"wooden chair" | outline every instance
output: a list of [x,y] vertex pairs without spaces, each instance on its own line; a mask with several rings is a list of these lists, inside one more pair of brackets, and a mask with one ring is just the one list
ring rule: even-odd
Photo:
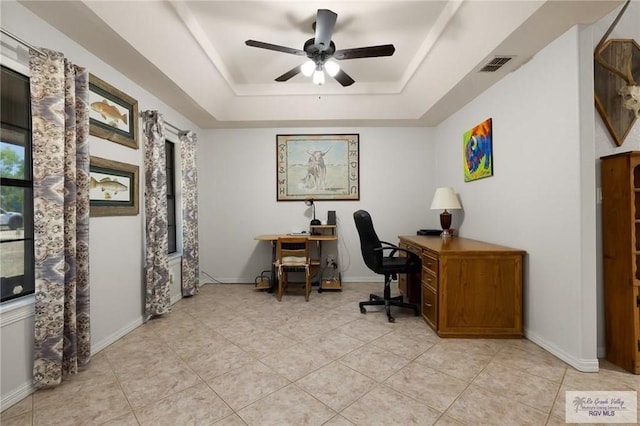
[[277,241],[277,251],[276,266],[278,282],[277,296],[277,300],[281,301],[283,294],[289,283],[288,272],[304,272],[305,279],[304,286],[304,290],[305,300],[308,301],[311,290],[311,264],[309,252],[309,241],[307,237],[292,237],[280,237]]

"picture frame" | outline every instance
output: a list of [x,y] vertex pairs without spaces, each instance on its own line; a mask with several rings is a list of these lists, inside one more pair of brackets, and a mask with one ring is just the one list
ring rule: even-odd
[[463,163],[464,181],[468,182],[492,176],[493,174],[493,163],[492,140],[493,135],[492,128],[492,118],[489,118],[475,126],[463,134]]
[[134,149],[139,149],[138,136],[138,101],[92,74],[89,75],[90,134]]
[[360,200],[359,163],[359,134],[277,134],[276,139],[276,151],[277,201],[326,200]]
[[134,216],[139,214],[139,166],[98,157],[90,156],[90,217],[111,216]]

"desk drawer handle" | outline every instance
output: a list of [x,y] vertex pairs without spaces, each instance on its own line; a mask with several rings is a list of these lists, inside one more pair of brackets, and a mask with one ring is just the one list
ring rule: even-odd
[[432,304],[426,303],[425,302],[425,306],[428,308],[431,308],[432,306]]

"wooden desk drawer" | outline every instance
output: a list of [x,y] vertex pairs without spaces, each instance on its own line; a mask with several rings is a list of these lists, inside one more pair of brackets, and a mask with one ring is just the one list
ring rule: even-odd
[[438,258],[432,254],[426,251],[422,251],[422,267],[430,271],[437,277],[438,271]]
[[422,255],[422,249],[413,245],[404,243],[400,243],[399,246],[399,247],[407,250],[415,254],[419,257]]
[[438,326],[437,322],[438,318],[437,313],[437,296],[435,292],[430,288],[423,284],[422,289],[422,315],[426,322],[430,324],[436,331]]
[[429,287],[433,292],[437,293],[438,292],[437,283],[438,285],[438,280],[436,275],[435,275],[429,270],[423,267],[422,272],[422,285],[425,286]]

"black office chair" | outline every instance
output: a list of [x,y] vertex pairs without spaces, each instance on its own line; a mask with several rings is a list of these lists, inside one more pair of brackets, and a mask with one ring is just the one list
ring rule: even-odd
[[[383,297],[371,293],[369,301],[359,302],[360,312],[366,314],[365,306],[376,305],[384,305],[389,322],[395,321],[391,314],[390,307],[394,306],[413,309],[415,314],[419,316],[419,307],[414,304],[403,302],[402,295],[391,297],[390,285],[392,280],[396,280],[399,273],[413,273],[421,270],[421,262],[419,257],[415,254],[384,241],[380,241],[374,229],[370,214],[362,209],[353,214],[355,223],[360,239],[362,256],[367,267],[377,274],[384,275],[385,279]],[[407,256],[394,256],[400,251],[404,252]],[[383,255],[385,250],[392,250],[387,256]]]

